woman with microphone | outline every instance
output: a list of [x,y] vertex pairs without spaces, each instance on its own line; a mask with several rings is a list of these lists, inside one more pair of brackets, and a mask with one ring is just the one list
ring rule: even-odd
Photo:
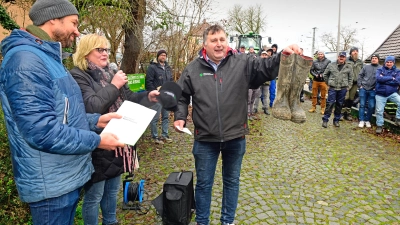
[[[160,93],[156,91],[136,93],[130,91],[126,84],[128,80],[126,74],[115,65],[109,63],[109,44],[107,38],[94,34],[90,34],[81,38],[77,46],[76,52],[73,56],[73,61],[75,66],[70,72],[80,87],[87,113],[96,113],[105,114],[111,112],[116,112],[125,99],[126,100],[150,106],[150,102],[157,102],[156,97]],[[98,225],[99,204],[102,211],[102,225],[119,224],[116,217],[117,197],[121,182],[121,174],[131,168],[129,156],[133,155],[133,147],[129,146],[124,146],[126,147],[115,152],[98,149],[92,152],[92,162],[94,166],[94,172],[90,180],[84,187],[85,192],[82,213],[85,225]]]

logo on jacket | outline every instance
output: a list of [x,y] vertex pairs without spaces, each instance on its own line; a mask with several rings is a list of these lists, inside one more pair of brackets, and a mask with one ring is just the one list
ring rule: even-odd
[[211,73],[200,73],[200,77],[207,76],[212,76],[215,74]]

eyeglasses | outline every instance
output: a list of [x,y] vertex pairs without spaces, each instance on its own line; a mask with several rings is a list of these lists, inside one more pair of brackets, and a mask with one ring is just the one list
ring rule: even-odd
[[108,55],[110,53],[110,49],[108,48],[95,48],[100,54],[104,53],[105,50]]

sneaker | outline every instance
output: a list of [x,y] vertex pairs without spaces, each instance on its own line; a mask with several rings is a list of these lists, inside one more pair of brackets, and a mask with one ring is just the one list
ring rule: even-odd
[[268,115],[270,115],[269,111],[267,110],[269,109],[264,108],[266,109],[263,109],[265,114]]
[[335,127],[340,127],[339,121],[334,121],[333,124]]
[[382,126],[378,126],[376,130],[377,135],[378,134],[381,134],[382,132]]
[[157,138],[152,139],[154,140],[154,143],[162,145],[165,143],[162,141],[157,137]]
[[169,139],[169,136],[163,136],[160,138],[163,142],[170,143],[173,141],[170,137]]
[[327,128],[327,123],[328,122],[324,121],[323,120],[322,127]]
[[367,128],[371,128],[371,124],[368,120],[366,123],[365,121],[365,124]]
[[360,121],[358,126],[359,128],[363,128],[365,124],[365,122],[364,121]]

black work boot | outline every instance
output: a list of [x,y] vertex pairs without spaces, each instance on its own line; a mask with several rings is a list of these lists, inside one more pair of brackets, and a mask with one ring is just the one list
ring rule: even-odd
[[324,121],[323,120],[322,127],[327,128],[327,123],[328,122]]
[[400,126],[400,118],[396,118],[395,120],[395,124],[398,126]]
[[334,121],[333,124],[335,127],[340,127],[339,121]]
[[348,121],[352,121],[352,118],[350,114],[346,112],[343,114],[343,118]]

